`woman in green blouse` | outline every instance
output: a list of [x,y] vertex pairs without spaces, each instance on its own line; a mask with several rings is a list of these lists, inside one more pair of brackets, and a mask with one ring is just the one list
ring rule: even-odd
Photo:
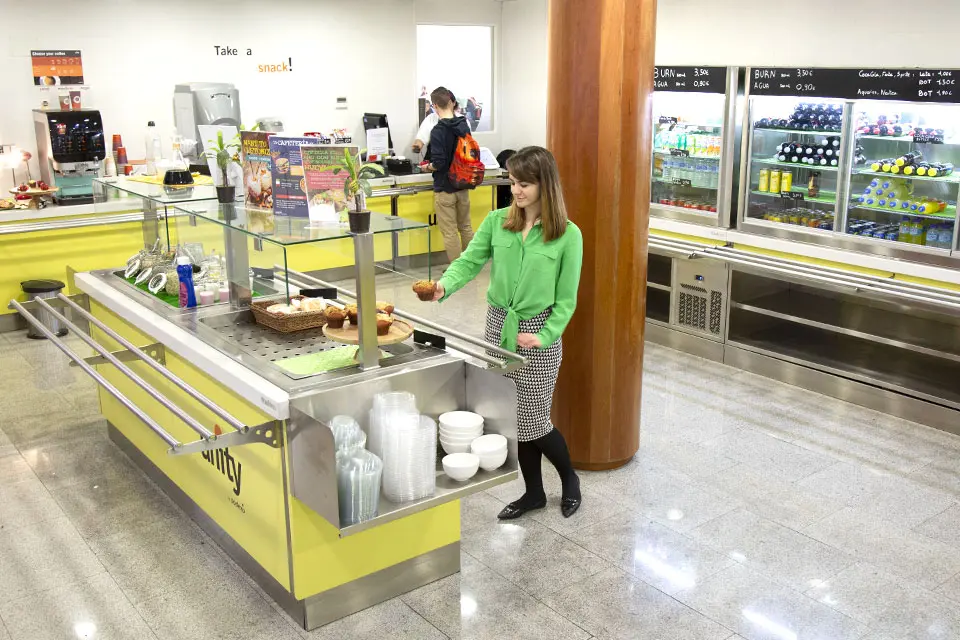
[[579,480],[573,468],[564,438],[553,426],[550,419],[553,394],[562,357],[562,334],[575,310],[582,262],[582,236],[577,226],[568,220],[555,159],[549,151],[540,147],[525,147],[507,161],[514,203],[508,208],[494,211],[489,214],[462,255],[450,265],[438,284],[435,299],[442,302],[478,275],[488,260],[492,260],[485,339],[528,357],[528,365],[507,375],[516,381],[518,396],[518,456],[526,487],[524,495],[504,508],[499,515],[499,519],[514,519],[528,511],[546,507],[546,498],[541,477],[541,456],[545,455],[557,469],[562,482],[561,512],[567,518],[577,511],[581,502]]

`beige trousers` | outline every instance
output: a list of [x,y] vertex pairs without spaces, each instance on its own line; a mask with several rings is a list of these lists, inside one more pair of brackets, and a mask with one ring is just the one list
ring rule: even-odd
[[451,263],[458,258],[474,236],[470,215],[470,202],[468,189],[453,193],[435,192],[434,199],[437,222],[444,240],[445,250]]

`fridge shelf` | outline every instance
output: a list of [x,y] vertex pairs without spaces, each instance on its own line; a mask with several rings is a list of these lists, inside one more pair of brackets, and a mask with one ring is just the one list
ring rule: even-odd
[[833,137],[837,137],[841,135],[841,131],[807,131],[784,128],[758,127],[754,127],[754,131],[774,132],[801,135],[822,136]]
[[770,165],[813,171],[825,171],[834,172],[838,171],[838,167],[820,167],[797,163],[783,162],[776,160],[760,158],[754,158],[751,163],[758,164]]
[[940,214],[923,214],[895,209],[865,206],[854,203],[852,203],[850,208],[855,209],[880,212],[903,217],[920,218],[932,220],[947,221],[951,221],[955,220],[957,210],[956,206],[949,206]]
[[[693,154],[686,156],[675,156],[679,158],[698,159],[705,159],[709,160],[720,161],[721,158],[719,156],[707,155],[694,155]],[[673,156],[670,149],[659,148],[654,150],[654,154],[660,155]]]
[[956,184],[960,183],[960,177],[954,174],[944,177],[932,177],[914,175],[894,174],[886,172],[876,172],[869,170],[855,170],[853,175],[864,175],[881,177],[900,178],[910,180],[924,181],[938,183]]
[[[807,196],[807,189],[802,189],[798,188],[790,190],[790,193],[800,193],[805,195],[803,202],[810,202],[822,204],[835,204],[835,193],[832,198],[824,197],[812,197]],[[752,189],[751,194],[761,196],[779,197],[781,193],[767,192]]]

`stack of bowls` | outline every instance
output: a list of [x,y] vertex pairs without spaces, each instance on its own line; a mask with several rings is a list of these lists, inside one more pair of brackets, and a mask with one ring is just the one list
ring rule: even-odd
[[488,471],[492,471],[499,468],[505,463],[507,456],[507,440],[504,436],[497,434],[488,434],[475,439],[471,444],[471,452],[479,458],[479,467]]
[[336,457],[340,522],[341,528],[377,517],[383,464],[377,456],[359,447],[337,451]]
[[447,454],[466,453],[470,451],[470,446],[473,441],[482,435],[484,420],[479,414],[465,411],[454,411],[442,414],[439,418],[439,437],[442,448]]

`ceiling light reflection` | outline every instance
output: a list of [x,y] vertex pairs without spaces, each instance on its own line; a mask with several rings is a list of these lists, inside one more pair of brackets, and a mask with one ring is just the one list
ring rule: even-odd
[[743,616],[749,621],[760,627],[766,631],[784,640],[797,640],[797,634],[791,630],[773,621],[763,614],[749,609],[742,609]]
[[672,521],[680,520],[684,517],[684,513],[678,509],[672,509],[667,512],[667,518]]
[[74,628],[77,638],[84,640],[89,640],[95,637],[96,631],[96,625],[91,622],[76,623]]
[[697,584],[695,572],[689,569],[683,569],[677,568],[669,564],[662,559],[650,553],[643,550],[637,549],[634,553],[635,560],[657,575],[667,580],[675,587],[681,589],[693,588]]
[[462,595],[460,604],[461,608],[461,617],[464,618],[470,617],[477,611],[477,603],[475,599],[468,595]]

